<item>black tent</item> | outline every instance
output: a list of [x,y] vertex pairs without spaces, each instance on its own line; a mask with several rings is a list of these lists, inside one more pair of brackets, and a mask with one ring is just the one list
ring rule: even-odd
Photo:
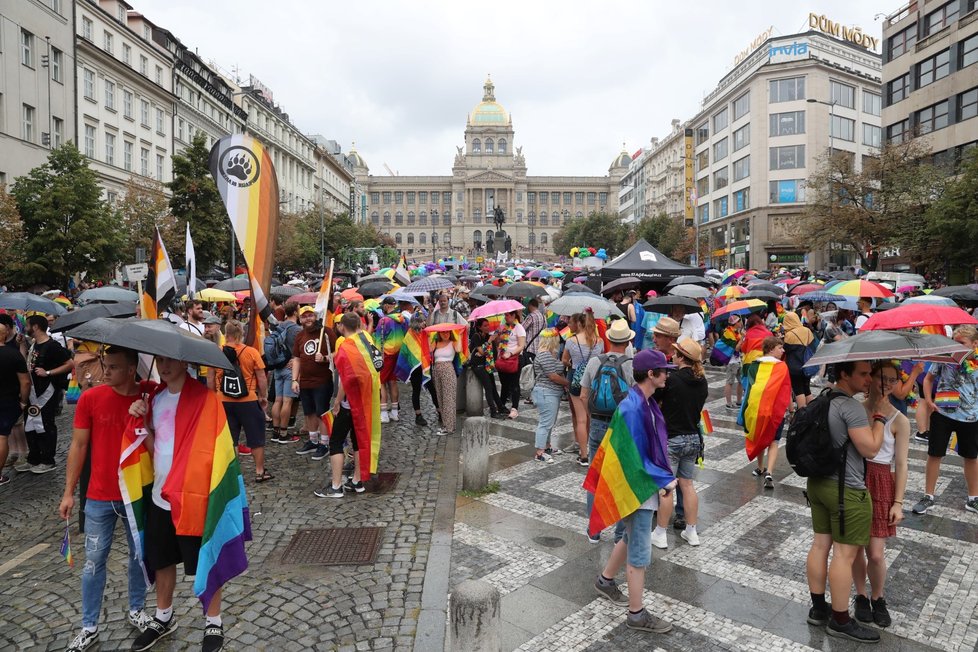
[[645,240],[641,239],[630,248],[604,266],[601,271],[602,281],[606,283],[622,277],[634,277],[653,283],[667,282],[678,276],[687,275],[703,276],[704,270],[700,268],[679,263],[668,258]]

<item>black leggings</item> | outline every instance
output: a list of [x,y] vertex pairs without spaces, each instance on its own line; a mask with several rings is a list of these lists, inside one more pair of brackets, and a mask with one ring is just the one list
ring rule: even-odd
[[496,385],[494,376],[488,373],[485,368],[484,364],[474,363],[469,367],[483,388],[486,401],[492,415],[503,410],[502,403]]
[[410,379],[412,390],[412,397],[411,397],[413,409],[417,412],[421,410],[420,403],[421,392],[423,386],[427,389],[431,396],[432,402],[437,411],[438,405],[437,398],[433,382],[429,381],[428,383],[423,385],[423,375],[420,365],[411,374]]
[[500,392],[501,398],[501,402],[505,405],[506,399],[510,399],[512,409],[518,409],[520,394],[520,375],[519,371],[512,373],[507,373],[499,371],[498,373],[500,378],[501,388]]

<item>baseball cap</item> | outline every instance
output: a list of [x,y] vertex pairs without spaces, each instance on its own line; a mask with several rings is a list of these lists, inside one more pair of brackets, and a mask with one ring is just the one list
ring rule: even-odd
[[659,369],[670,369],[675,368],[675,365],[669,363],[664,354],[657,350],[644,349],[633,357],[633,371],[647,371]]
[[389,296],[388,296],[383,299],[382,304],[387,305],[394,305],[398,302],[396,298]]
[[306,304],[299,309],[298,314],[301,315],[308,313],[315,313],[315,308]]

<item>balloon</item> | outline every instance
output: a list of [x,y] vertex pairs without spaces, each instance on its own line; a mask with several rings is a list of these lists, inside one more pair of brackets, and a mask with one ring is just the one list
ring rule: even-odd
[[601,248],[596,252],[596,256],[600,259],[602,260],[606,260],[607,258],[607,254],[605,249]]

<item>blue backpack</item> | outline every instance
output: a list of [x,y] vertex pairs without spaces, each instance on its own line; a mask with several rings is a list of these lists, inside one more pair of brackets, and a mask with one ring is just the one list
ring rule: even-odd
[[611,418],[618,406],[627,397],[630,387],[623,369],[623,363],[631,358],[624,355],[615,355],[613,359],[609,353],[598,356],[599,367],[591,386],[589,400],[589,409],[592,415]]
[[272,330],[264,340],[263,345],[263,355],[266,366],[266,368],[272,370],[284,368],[293,355],[288,347],[287,336],[292,329],[291,325],[281,324]]

